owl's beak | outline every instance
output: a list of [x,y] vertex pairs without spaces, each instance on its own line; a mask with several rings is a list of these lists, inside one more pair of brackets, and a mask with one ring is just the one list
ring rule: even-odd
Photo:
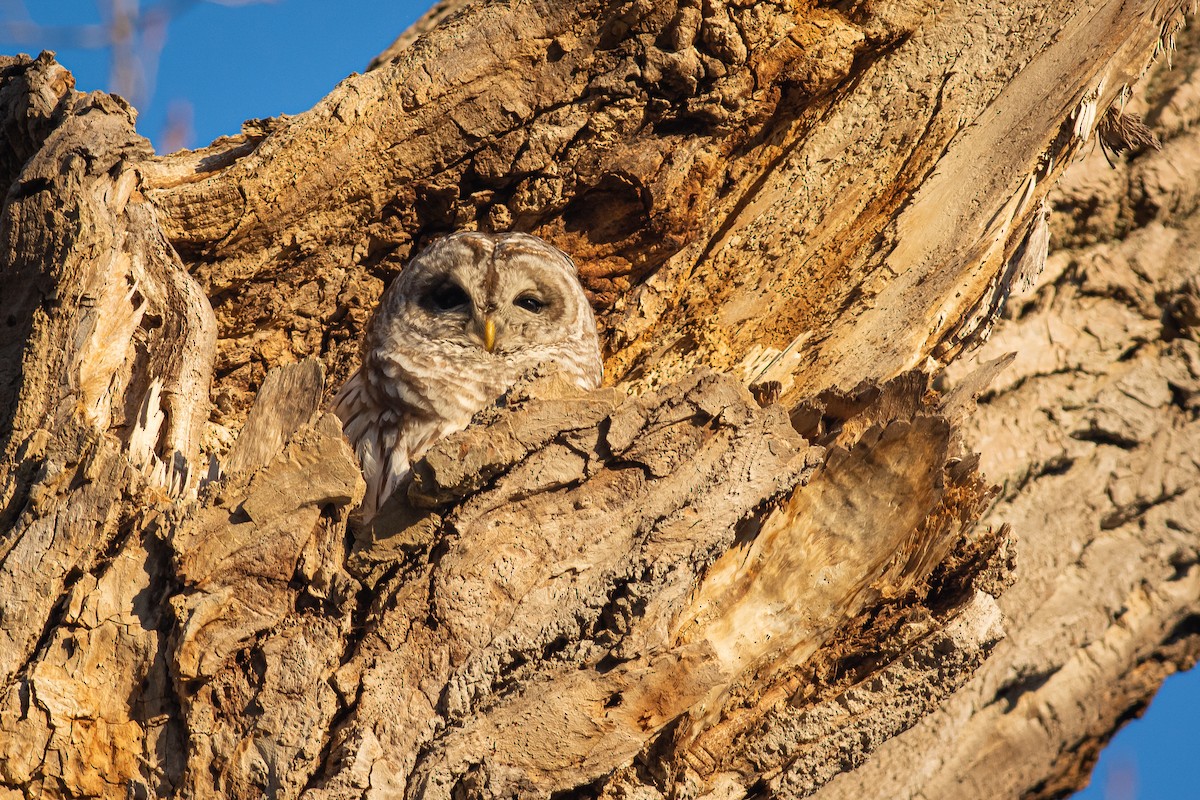
[[484,320],[484,347],[490,353],[494,352],[496,336],[496,326],[494,320],[488,315]]

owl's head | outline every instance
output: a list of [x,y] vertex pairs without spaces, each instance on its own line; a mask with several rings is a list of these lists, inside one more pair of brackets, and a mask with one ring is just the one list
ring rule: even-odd
[[384,338],[411,343],[420,340],[468,354],[512,360],[527,352],[531,358],[554,358],[554,349],[566,342],[595,341],[595,320],[578,279],[575,265],[565,253],[537,238],[523,233],[489,234],[465,231],[440,239],[416,256],[407,266],[382,298],[379,318],[373,324],[385,328],[374,332]]

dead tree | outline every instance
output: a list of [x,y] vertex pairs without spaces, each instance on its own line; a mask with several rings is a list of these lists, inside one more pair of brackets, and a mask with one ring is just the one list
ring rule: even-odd
[[[1152,2],[565,3],[517,1],[445,5],[306,114],[258,121],[200,151],[155,157],[120,98],[80,94],[52,56],[5,58],[0,76],[3,332],[0,342],[0,795],[127,797],[1053,797],[1082,784],[1099,745],[1200,649],[1198,326],[1197,45],[1183,41],[1174,71],[1136,82],[1175,48],[1184,4]],[[468,227],[533,231],[574,255],[603,326],[608,388],[580,395],[548,379],[529,380],[427,456],[407,497],[369,529],[350,524],[362,479],[325,399],[356,363],[358,339],[375,300],[414,249],[444,232]],[[1060,246],[1030,296],[1004,303],[1041,268],[1049,231]],[[1130,112],[1140,108],[1165,142],[1161,152],[1141,151],[1154,137]],[[1119,152],[1109,168],[1094,143]]]

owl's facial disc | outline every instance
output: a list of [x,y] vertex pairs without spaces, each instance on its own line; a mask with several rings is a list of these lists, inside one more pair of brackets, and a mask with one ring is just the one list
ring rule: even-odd
[[564,332],[583,326],[595,327],[588,309],[579,310],[576,298],[580,290],[574,265],[567,256],[534,238],[520,234],[493,235],[464,233],[453,235],[431,246],[412,261],[390,293],[394,303],[407,305],[408,313],[395,312],[390,318],[415,339],[473,350],[481,357],[485,353],[507,361],[524,357],[541,360],[563,340]]
[[433,318],[438,331],[444,335],[447,330],[456,335],[450,337],[480,346],[489,353],[495,352],[498,331],[491,302],[478,303],[473,297],[481,292],[480,287],[474,287],[474,292],[464,287],[456,276],[449,274],[433,279],[426,288],[420,303]]
[[[528,325],[550,305],[541,299],[535,291],[525,290],[511,301],[505,294],[494,291],[485,308],[482,319],[485,349],[490,353],[498,352],[509,352],[513,343],[522,340],[524,335],[528,333]],[[521,337],[511,336],[513,332],[521,333]]]

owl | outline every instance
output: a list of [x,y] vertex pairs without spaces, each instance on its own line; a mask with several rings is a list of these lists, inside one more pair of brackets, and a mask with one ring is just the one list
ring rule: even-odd
[[361,365],[335,396],[333,406],[360,461],[367,487],[360,514],[368,521],[410,472],[411,465],[440,439],[467,426],[474,414],[501,396],[519,378],[543,362],[556,366],[567,380],[586,390],[599,386],[602,376],[602,362],[595,318],[581,286],[574,263],[565,253],[534,236],[518,233],[496,234],[460,232],[437,241],[413,258],[384,293],[366,332]]

